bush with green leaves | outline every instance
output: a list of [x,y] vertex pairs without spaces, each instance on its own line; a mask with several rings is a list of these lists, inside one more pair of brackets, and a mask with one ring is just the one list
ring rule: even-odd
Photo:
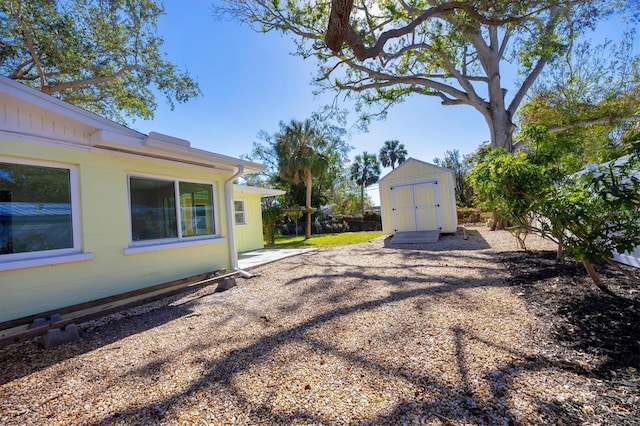
[[[593,265],[605,262],[624,272],[613,260],[614,253],[630,252],[640,245],[640,153],[637,146],[632,153],[615,161],[590,166],[585,171],[571,175],[556,182],[552,174],[534,163],[523,153],[512,154],[502,150],[492,150],[470,171],[469,180],[481,202],[480,207],[496,210],[499,218],[510,222],[521,247],[525,248],[524,242],[527,232],[533,231],[540,232],[542,236],[559,244],[559,254],[563,249],[569,252],[584,266],[596,285],[604,291],[608,291]],[[532,218],[538,218],[533,225]]]
[[266,241],[267,246],[273,246],[275,243],[275,237],[276,225],[278,221],[282,218],[283,212],[282,208],[277,204],[273,204],[267,207],[262,206],[262,216],[264,236]]
[[635,153],[614,161],[589,167],[583,172],[572,175],[559,184],[551,187],[536,207],[537,214],[544,218],[540,223],[540,230],[543,236],[556,241],[575,256],[576,260],[582,262],[592,279],[601,289],[608,291],[593,266],[604,261],[619,269],[618,265],[612,260],[615,253],[631,252],[640,245],[640,155]]
[[517,230],[516,234],[521,247],[524,248],[524,239],[528,228],[533,207],[550,184],[548,176],[543,168],[535,164],[523,152],[512,154],[503,149],[493,149],[487,153],[483,159],[479,160],[469,173],[468,178],[481,208],[490,211],[495,211],[499,219],[509,221]]

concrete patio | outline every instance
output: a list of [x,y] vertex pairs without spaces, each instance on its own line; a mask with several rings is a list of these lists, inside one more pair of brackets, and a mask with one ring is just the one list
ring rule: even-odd
[[263,249],[240,253],[238,256],[238,265],[240,269],[247,270],[257,266],[267,264],[285,258],[298,255],[316,250],[315,248],[298,248],[296,249]]

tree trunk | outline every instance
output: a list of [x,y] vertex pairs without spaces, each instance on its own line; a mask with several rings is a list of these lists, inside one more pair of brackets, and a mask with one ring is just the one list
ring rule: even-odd
[[589,261],[583,259],[582,261],[583,265],[591,278],[598,288],[608,294],[613,295],[614,293],[609,289],[606,286],[603,282],[593,266]]
[[564,246],[561,240],[559,238],[558,240],[558,244],[556,256],[556,261],[560,261],[562,257],[564,249]]
[[305,240],[311,237],[311,211],[312,189],[312,175],[310,171],[305,172],[306,199],[306,209],[305,213],[306,215],[305,236]]
[[333,52],[337,53],[345,40],[348,29],[350,25],[350,14],[353,7],[353,0],[332,0],[328,26],[325,39],[326,44]]
[[501,102],[500,105],[491,104],[489,115],[485,115],[485,119],[488,125],[490,131],[491,145],[492,148],[504,148],[509,152],[513,152],[513,135],[514,127],[509,113],[504,108],[504,106]]
[[361,185],[360,190],[360,196],[361,208],[361,212],[364,220],[364,214],[365,210],[364,205],[364,185]]
[[474,105],[484,117],[490,130],[491,148],[504,148],[509,152],[513,152],[513,134],[515,127],[513,124],[511,115],[508,110],[505,101],[506,90],[502,88],[501,84],[500,57],[498,45],[493,43],[497,41],[497,34],[494,27],[490,32],[492,43],[489,47],[490,54],[481,56],[480,60],[485,68],[489,79],[487,87],[489,101]]

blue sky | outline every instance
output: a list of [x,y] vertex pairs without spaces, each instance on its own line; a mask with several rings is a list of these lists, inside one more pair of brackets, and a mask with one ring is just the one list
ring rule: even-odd
[[[185,104],[177,104],[172,112],[161,98],[154,119],[149,121],[136,120],[131,126],[144,133],[155,131],[186,139],[195,147],[233,156],[249,153],[259,130],[275,133],[281,120],[304,119],[333,99],[332,93],[315,99],[311,82],[316,70],[316,62],[291,55],[294,45],[291,39],[278,33],[256,33],[248,27],[235,22],[217,22],[211,15],[211,0],[165,1],[166,15],[159,21],[159,31],[165,41],[163,49],[170,61],[188,70],[199,82],[204,95]],[[365,150],[377,152],[385,140],[396,139],[405,144],[411,156],[427,161],[444,154],[447,149],[457,148],[464,153],[473,151],[481,142],[488,139],[486,125],[478,113],[470,107],[444,107],[435,99],[422,96],[414,98],[393,108],[384,122],[374,122],[367,133],[354,135],[348,142],[354,146],[352,156]]]
[[[211,10],[212,0],[165,1],[166,15],[159,21],[159,32],[165,41],[162,49],[171,62],[189,71],[199,82],[203,95],[185,104],[177,104],[172,112],[161,98],[153,120],[132,122],[130,126],[144,133],[154,131],[189,140],[192,147],[236,157],[250,152],[259,131],[263,130],[271,134],[278,130],[278,122],[292,119],[303,120],[332,100],[334,95],[329,94],[316,98],[312,93],[314,88],[311,83],[316,67],[315,61],[291,55],[295,47],[290,37],[276,33],[256,33],[248,27],[235,22],[223,22],[213,19]],[[411,157],[430,162],[436,157],[442,157],[447,150],[457,149],[463,154],[471,153],[484,141],[489,139],[486,123],[477,111],[467,106],[442,106],[436,98],[415,95],[408,101],[392,107],[385,121],[372,122],[367,133],[355,133],[347,142],[354,146],[351,157],[364,151],[377,153],[385,140],[396,139],[405,145]],[[352,113],[349,126],[357,116]],[[514,90],[508,83],[504,85],[509,89]]]

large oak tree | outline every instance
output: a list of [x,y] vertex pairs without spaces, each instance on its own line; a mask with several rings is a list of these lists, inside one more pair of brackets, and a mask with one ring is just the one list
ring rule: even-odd
[[[318,82],[323,87],[353,96],[365,117],[386,112],[389,107],[413,94],[438,97],[444,105],[467,105],[473,107],[484,117],[489,129],[492,146],[513,150],[514,116],[525,95],[545,66],[563,52],[577,34],[611,12],[613,2],[606,0],[468,0],[235,0],[227,0],[224,6],[216,6],[219,16],[231,16],[261,31],[277,30],[297,36],[298,54],[304,57],[315,57],[320,62]],[[511,94],[507,90],[513,82],[504,80],[505,66],[520,73],[521,82]],[[624,7],[634,10],[635,0],[620,0]]]
[[189,75],[164,58],[160,50],[163,40],[157,33],[157,19],[164,12],[161,4],[151,0],[1,0],[0,5],[0,74],[62,99],[75,105],[123,123],[125,117],[152,118],[156,104],[156,93],[162,93],[172,108],[176,102],[184,102],[200,94],[198,85]]

